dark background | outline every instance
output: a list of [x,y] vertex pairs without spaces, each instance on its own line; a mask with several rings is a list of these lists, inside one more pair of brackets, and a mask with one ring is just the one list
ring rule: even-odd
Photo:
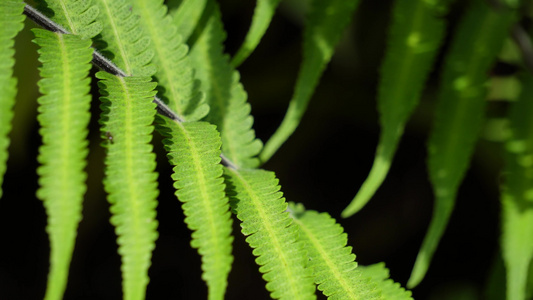
[[[426,140],[429,132],[439,72],[432,73],[420,104],[407,127],[388,177],[371,202],[359,213],[348,219],[340,219],[340,213],[352,199],[371,167],[379,134],[378,115],[376,109],[376,90],[390,16],[391,1],[363,0],[324,74],[299,128],[291,138],[263,168],[276,172],[288,201],[303,203],[307,208],[331,214],[344,228],[360,264],[386,263],[394,280],[405,286],[431,217],[433,197],[426,170]],[[37,78],[36,46],[30,42],[32,22],[27,19],[25,31],[17,39],[16,75],[19,79],[19,89],[3,197],[0,201],[0,223],[2,242],[0,249],[0,299],[41,299],[45,292],[49,250],[45,229],[46,219],[42,203],[34,196],[37,189],[36,160],[40,140],[36,118]],[[485,290],[493,265],[502,277],[501,263],[497,263],[499,228],[499,193],[500,145],[482,139],[479,143],[472,165],[459,192],[456,207],[426,278],[413,292],[415,299],[488,299]],[[260,46],[239,69],[252,109],[257,137],[266,142],[281,121],[291,96],[300,62],[303,14],[298,0],[282,2]],[[97,97],[93,100],[88,187],[65,299],[121,299],[119,259],[113,229],[108,221],[109,213],[101,183],[104,151],[101,147],[97,123],[99,111]],[[160,236],[153,257],[147,299],[205,299],[207,292],[200,273],[200,257],[189,245],[191,235],[184,223],[180,204],[173,194],[170,170],[157,134],[154,143],[157,150],[160,194],[158,212]],[[226,299],[270,299],[235,218],[234,263]],[[220,4],[228,34],[227,53],[234,54],[246,35],[256,1],[221,0]],[[456,4],[447,17],[452,31],[463,8]],[[489,286],[499,288],[503,283],[497,280]],[[494,293],[492,299],[503,299]],[[441,64],[441,53],[436,67]]]

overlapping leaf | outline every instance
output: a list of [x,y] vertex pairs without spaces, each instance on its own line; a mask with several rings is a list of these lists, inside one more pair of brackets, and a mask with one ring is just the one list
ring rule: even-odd
[[122,263],[123,289],[124,299],[144,299],[148,280],[148,271],[151,255],[158,235],[157,231],[156,210],[158,193],[155,168],[155,157],[150,142],[152,138],[154,117],[156,112],[153,100],[156,83],[149,77],[155,73],[155,67],[149,64],[154,54],[149,48],[150,40],[139,26],[139,17],[133,13],[130,5],[122,0],[94,0],[100,11],[98,19],[104,26],[98,41],[104,41],[106,46],[103,50],[126,73],[118,75],[133,75],[133,77],[119,77],[103,72],[98,73],[103,112],[101,120],[102,134],[108,140],[104,184],[111,207],[111,222],[115,227]]
[[298,240],[298,226],[294,225],[286,210],[287,204],[282,196],[278,182],[273,173],[262,170],[237,170],[226,168],[226,181],[228,193],[231,199],[231,206],[241,223],[242,233],[247,236],[246,241],[253,249],[253,253],[256,257],[256,263],[260,266],[259,270],[263,275],[263,279],[267,282],[266,287],[273,299],[285,299],[289,300],[306,299],[315,299],[313,281],[309,269],[305,268],[307,263],[306,254],[303,243]]
[[167,9],[162,0],[155,1],[151,0],[132,0],[134,11],[140,15],[139,23],[145,34],[152,42],[147,46],[154,55],[152,62],[157,66],[157,71],[155,75],[159,86],[158,91],[158,96],[164,100],[174,112],[178,113],[183,120],[190,121],[195,121],[205,117],[209,110],[209,106],[205,102],[203,96],[199,91],[199,82],[195,81],[194,74],[189,57],[187,56],[188,48],[183,42],[178,32],[178,28],[167,13]]
[[13,77],[14,53],[13,47],[14,45],[14,38],[21,29],[22,31],[24,17],[22,13],[24,5],[23,1],[13,0],[5,0],[0,2],[0,35],[0,199],[2,196],[2,186],[8,155],[7,149],[10,142],[8,135],[11,130],[11,121],[13,117],[13,106],[15,101],[17,80]]
[[101,32],[102,28],[102,24],[95,21],[99,13],[98,7],[93,5],[93,0],[86,0],[82,1],[78,0],[37,0],[40,5],[40,9],[45,13],[49,13],[54,21],[70,33],[78,35],[83,38],[92,38]]
[[111,204],[111,222],[115,227],[115,231],[118,237],[119,253],[122,259],[123,290],[124,298],[129,300],[144,299],[146,287],[148,283],[148,269],[151,263],[150,259],[158,235],[157,230],[156,211],[158,191],[157,186],[157,174],[155,170],[155,157],[150,142],[152,138],[154,117],[156,112],[155,105],[152,101],[155,91],[156,83],[151,82],[149,77],[118,77],[105,72],[98,72],[96,76],[100,79],[99,84],[103,111],[101,120],[103,136],[107,137],[106,147],[107,153],[105,160],[105,170],[104,187],[108,195],[108,200]]
[[47,231],[50,239],[50,268],[47,291],[45,299],[62,299],[67,282],[69,267],[77,233],[78,224],[81,218],[83,196],[86,190],[84,169],[86,165],[86,157],[88,153],[87,128],[90,118],[90,80],[87,76],[91,67],[92,52],[90,40],[81,40],[78,36],[55,33],[41,29],[35,29],[36,43],[41,47],[39,51],[40,56],[39,60],[43,63],[40,72],[42,78],[39,82],[40,92],[44,95],[38,99],[39,107],[38,119],[41,126],[40,131],[43,143],[39,150],[38,160],[41,165],[38,169],[40,187],[36,195],[43,201],[48,217]]
[[259,162],[256,157],[262,146],[261,142],[255,138],[255,132],[251,128],[254,120],[250,114],[251,107],[246,101],[247,96],[242,86],[239,82],[239,74],[231,67],[228,56],[223,53],[223,43],[225,36],[218,7],[214,1],[210,0],[204,13],[208,16],[205,26],[201,31],[201,35],[197,39],[191,51],[190,56],[197,73],[197,77],[202,81],[202,88],[206,95],[206,100],[210,107],[210,112],[205,120],[216,125],[221,134],[222,142],[222,153],[238,167],[251,168],[258,166]]
[[101,51],[119,67],[126,73],[122,75],[152,76],[155,72],[155,67],[149,64],[154,54],[149,48],[150,40],[139,26],[139,17],[133,13],[130,5],[124,0],[93,0],[99,9],[100,13],[97,19],[103,26],[102,32],[96,39],[97,49]]
[[435,196],[434,215],[418,256],[407,286],[414,287],[422,280],[429,266],[430,260],[444,231],[454,206],[457,190],[468,167],[470,158],[481,127],[484,114],[487,74],[499,51],[514,19],[514,12],[508,10],[496,11],[481,0],[476,0],[471,3],[458,27],[444,66],[433,130],[429,139],[428,149],[429,153],[428,163],[431,182],[433,186]]
[[174,22],[178,28],[178,32],[182,37],[185,42],[190,38],[201,19],[208,0],[185,1],[177,0],[169,0],[167,4],[169,8],[178,7],[169,13],[173,16],[172,17]]
[[224,299],[228,276],[233,258],[231,254],[231,244],[233,239],[231,235],[232,227],[228,199],[225,194],[225,187],[222,176],[223,170],[220,160],[220,149],[221,143],[219,134],[213,125],[203,122],[188,122],[181,124],[168,120],[162,120],[160,131],[168,137],[164,141],[170,162],[174,165],[174,172],[172,176],[175,181],[174,185],[178,199],[183,203],[183,209],[186,216],[185,221],[193,232],[191,245],[202,255],[202,268],[204,272],[202,278],[208,283],[208,299]]

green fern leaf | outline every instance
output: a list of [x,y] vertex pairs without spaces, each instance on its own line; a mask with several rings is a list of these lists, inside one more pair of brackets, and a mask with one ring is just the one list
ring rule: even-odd
[[239,66],[256,48],[267,29],[271,21],[277,7],[281,0],[257,0],[257,5],[254,12],[252,23],[243,43],[233,58],[231,63],[235,67]]
[[371,284],[369,277],[365,277],[357,267],[355,260],[355,256],[352,252],[352,247],[347,247],[347,234],[343,232],[343,228],[332,218],[326,213],[319,214],[318,212],[304,209],[303,205],[298,205],[290,204],[289,209],[294,221],[300,227],[300,239],[303,240],[309,257],[308,268],[311,269],[315,282],[320,290],[330,299],[362,299],[366,300],[375,299],[381,299],[375,284]]
[[378,96],[378,107],[380,114],[381,134],[372,169],[355,197],[350,204],[342,213],[342,217],[349,217],[358,211],[369,201],[386,177],[405,125],[419,101],[421,92],[444,35],[445,23],[444,19],[436,14],[435,9],[425,1],[415,0],[397,0],[393,10],[393,19],[389,34],[388,49],[381,70],[381,79]]
[[155,105],[152,101],[155,91],[156,83],[151,82],[149,77],[117,77],[105,72],[99,72],[95,75],[100,79],[99,83],[103,111],[101,121],[103,135],[107,136],[104,187],[108,195],[108,200],[111,204],[111,222],[115,227],[120,254],[122,258],[123,289],[124,299],[130,300],[137,299],[144,299],[146,287],[149,281],[147,273],[150,265],[150,259],[158,234],[155,208],[157,204],[156,200],[158,193],[155,168],[155,157],[150,142],[152,138],[154,116],[156,112]]
[[39,0],[40,6],[39,8],[45,13],[49,12],[49,14],[53,20],[69,32],[80,36],[83,38],[92,38],[101,32],[102,28],[102,24],[99,22],[95,22],[99,12],[99,10],[97,6],[92,5],[92,0],[83,1],[77,0]]
[[180,115],[184,120],[191,121],[199,120],[207,115],[209,108],[199,90],[199,82],[195,82],[194,77],[194,73],[190,61],[187,55],[187,46],[183,43],[178,31],[171,18],[167,13],[167,8],[163,4],[163,0],[154,1],[152,0],[132,0],[134,11],[140,14],[140,25],[144,30],[145,35],[150,38],[151,42],[148,48],[155,54],[152,61],[157,67],[156,77],[160,88],[158,94],[169,106],[172,110]]
[[81,40],[78,36],[60,34],[41,29],[34,29],[36,43],[41,47],[39,59],[43,64],[39,72],[43,78],[39,82],[40,92],[44,95],[38,99],[39,107],[38,119],[41,126],[40,132],[44,144],[39,149],[38,161],[42,164],[38,169],[40,187],[36,195],[43,201],[48,217],[47,231],[49,235],[51,252],[48,285],[45,299],[62,299],[67,282],[69,266],[75,242],[78,224],[81,218],[83,196],[86,190],[86,174],[84,170],[88,153],[87,128],[90,118],[90,80],[87,76],[91,67],[92,51],[90,40]]
[[429,155],[428,161],[430,177],[435,196],[434,215],[418,256],[407,286],[411,288],[417,285],[423,278],[428,268],[432,256],[443,233],[453,209],[457,190],[463,178],[481,128],[484,111],[486,90],[485,85],[489,68],[493,63],[515,18],[514,11],[495,11],[480,0],[475,0],[460,23],[444,66],[435,119],[434,127],[429,139],[428,149]]
[[13,106],[15,101],[17,80],[13,77],[14,53],[13,47],[14,45],[14,38],[23,27],[24,14],[22,15],[24,3],[18,0],[5,0],[0,2],[0,35],[0,199],[2,196],[2,188],[3,178],[6,170],[6,166],[8,155],[8,147],[10,142],[8,134],[11,130],[11,121],[13,117]]
[[132,12],[131,6],[124,0],[94,0],[100,11],[97,20],[102,24],[103,28],[101,33],[96,40],[97,48],[111,60],[128,75],[147,76],[152,76],[155,72],[155,67],[149,64],[153,56],[153,52],[149,48],[150,40],[139,26],[139,17]]
[[178,32],[182,37],[185,42],[190,38],[201,19],[208,0],[183,1],[179,0],[170,0],[167,5],[171,8],[176,7],[178,8],[173,10],[170,13],[174,22],[178,28]]
[[513,103],[510,115],[510,124],[511,136],[505,145],[507,152],[506,156],[505,183],[502,193],[502,236],[501,243],[504,261],[507,272],[507,299],[526,299],[526,290],[528,274],[533,255],[533,142],[533,119],[531,115],[533,108],[533,77],[529,74],[524,74],[522,82],[522,93],[517,102]]
[[372,282],[376,283],[379,290],[381,290],[383,299],[392,300],[404,300],[413,299],[410,291],[406,291],[399,283],[395,283],[392,279],[389,279],[389,270],[386,268],[384,263],[378,263],[373,265],[367,266],[360,266],[359,268],[365,277],[371,278]]
[[303,52],[303,58],[293,96],[291,100],[286,114],[280,126],[266,144],[260,155],[261,162],[266,162],[274,154],[296,129],[306,109],[314,90],[325,67],[330,60],[334,51],[334,48],[340,39],[341,35],[351,19],[351,17],[360,0],[313,0],[310,4],[310,12],[304,33]]
[[223,170],[220,160],[220,151],[221,143],[219,134],[216,130],[215,126],[204,122],[196,122],[178,123],[165,119],[160,122],[164,125],[159,131],[169,137],[164,140],[170,162],[175,166],[173,176],[175,182],[176,194],[179,200],[184,203],[182,207],[186,216],[185,221],[193,232],[191,245],[202,255],[203,278],[207,283],[209,290],[207,299],[223,299],[227,284],[227,279],[233,259],[231,253],[233,237],[231,236],[232,222],[228,200],[224,191],[225,187],[222,176]]
[[225,37],[218,7],[214,1],[210,1],[204,13],[210,17],[191,50],[190,56],[197,73],[197,77],[201,80],[203,90],[210,108],[210,112],[205,120],[216,125],[221,134],[222,142],[222,152],[235,166],[246,168],[253,168],[258,166],[259,162],[256,156],[262,148],[261,142],[255,138],[255,133],[252,128],[253,118],[250,114],[251,109],[246,100],[247,96],[242,86],[239,82],[239,74],[231,67],[228,56],[223,54],[223,41]]
[[298,241],[298,226],[294,225],[286,210],[287,204],[282,196],[278,182],[273,173],[262,170],[237,170],[226,168],[226,182],[231,201],[231,206],[241,223],[242,233],[247,236],[246,240],[253,249],[253,253],[256,257],[256,263],[261,266],[259,270],[263,275],[263,279],[267,282],[266,287],[273,299],[315,299],[313,282],[309,269],[305,268],[307,256],[302,242]]

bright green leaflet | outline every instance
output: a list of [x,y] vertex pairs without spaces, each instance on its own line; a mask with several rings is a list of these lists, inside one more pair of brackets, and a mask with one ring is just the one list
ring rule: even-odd
[[382,298],[389,300],[404,300],[413,299],[410,291],[406,291],[400,284],[393,281],[390,277],[389,270],[386,268],[384,263],[379,263],[368,266],[358,266],[364,277],[365,276],[371,278],[372,282],[375,282],[378,286],[382,293]]
[[295,223],[300,227],[300,238],[304,243],[309,259],[307,268],[311,270],[315,283],[320,291],[331,300],[354,299],[368,300],[373,299],[382,299],[376,285],[370,284],[370,278],[363,276],[362,272],[358,269],[355,260],[355,256],[352,252],[352,247],[347,246],[347,234],[343,232],[343,228],[332,218],[326,213],[319,214],[318,212],[304,209],[303,205],[296,205],[290,204],[289,209]]
[[154,54],[152,50],[147,47],[150,43],[150,39],[144,35],[142,29],[138,27],[139,19],[133,12],[130,5],[124,0],[94,0],[100,11],[97,20],[104,26],[100,36],[96,39],[97,49],[101,51],[128,75],[151,76],[155,73],[155,67],[149,64]]
[[155,75],[158,86],[158,96],[164,100],[174,112],[178,113],[184,120],[191,121],[195,121],[204,117],[208,114],[209,108],[199,90],[199,82],[195,82],[194,73],[189,58],[187,55],[188,48],[183,42],[178,32],[178,28],[167,13],[167,8],[163,4],[163,0],[154,1],[152,0],[130,0],[134,4],[133,11],[140,15],[139,23],[145,34],[151,41],[148,47],[155,54],[151,62],[158,67]]
[[14,53],[13,47],[14,45],[14,38],[23,27],[24,16],[22,13],[24,5],[22,1],[14,0],[5,0],[0,2],[0,35],[0,199],[2,196],[2,188],[3,178],[6,170],[6,166],[8,155],[8,147],[10,142],[8,134],[11,130],[11,121],[13,117],[13,106],[15,101],[17,80],[13,77]]
[[257,0],[257,4],[253,16],[252,23],[243,43],[233,58],[231,62],[234,67],[241,65],[255,49],[268,28],[276,9],[281,0]]
[[84,171],[88,149],[87,132],[90,117],[89,110],[91,98],[89,94],[90,86],[89,71],[91,67],[92,53],[90,40],[81,42],[80,38],[89,38],[98,34],[102,27],[95,20],[99,10],[88,1],[55,0],[46,2],[47,10],[54,15],[53,19],[67,30],[78,35],[59,35],[39,29],[35,31],[37,44],[41,46],[40,59],[43,64],[41,71],[40,91],[44,96],[39,99],[39,120],[41,127],[40,131],[43,141],[38,159],[41,165],[38,169],[40,188],[36,194],[44,203],[48,219],[47,231],[49,235],[51,252],[50,257],[50,268],[45,299],[62,299],[67,282],[70,262],[76,238],[78,224],[81,219],[82,202],[86,189],[85,183],[86,175]]
[[522,82],[522,93],[517,102],[513,103],[510,115],[510,124],[511,136],[505,144],[506,152],[505,185],[502,191],[502,236],[501,241],[502,253],[507,273],[507,294],[506,299],[513,300],[521,300],[526,299],[526,290],[528,273],[533,255],[533,119],[531,115],[533,108],[533,77],[529,74],[524,74]]
[[99,83],[103,113],[100,121],[102,125],[102,134],[109,137],[106,147],[105,170],[104,186],[111,206],[110,210],[112,214],[110,221],[115,227],[115,231],[118,237],[119,253],[122,259],[123,291],[124,299],[129,300],[144,299],[148,279],[148,269],[151,263],[150,259],[158,235],[157,231],[156,210],[158,193],[155,155],[152,151],[152,146],[150,142],[152,138],[154,117],[156,112],[155,105],[152,101],[155,91],[156,83],[150,81],[150,77],[117,77],[105,72],[99,72],[95,75],[100,79]]
[[101,32],[102,28],[102,24],[98,22],[94,22],[99,14],[99,10],[98,7],[93,5],[93,0],[79,1],[81,0],[36,0],[40,3],[44,13],[49,11],[53,12],[53,20],[69,32],[80,36],[83,38],[92,38]]
[[169,0],[167,5],[171,9],[174,7],[179,7],[176,9],[171,11],[170,13],[174,22],[178,27],[178,32],[182,37],[185,42],[190,38],[199,22],[201,18],[205,8],[208,0],[204,0],[184,1],[181,3],[177,3],[181,0]]
[[205,14],[209,17],[200,35],[197,39],[190,53],[191,60],[196,70],[196,74],[202,83],[202,89],[206,95],[206,99],[210,107],[210,112],[205,120],[216,125],[221,134],[222,142],[222,152],[235,166],[246,168],[253,168],[258,166],[259,162],[256,157],[262,146],[261,142],[255,137],[255,133],[252,128],[253,118],[250,114],[251,107],[246,101],[247,95],[239,81],[239,74],[231,67],[228,56],[223,53],[223,41],[225,37],[218,7],[214,1],[209,1]]
[[306,109],[312,95],[324,69],[331,58],[334,51],[334,48],[340,39],[342,33],[350,21],[354,11],[360,0],[312,0],[310,4],[310,14],[307,21],[304,33],[303,52],[303,60],[300,69],[294,92],[285,116],[280,126],[266,144],[260,155],[260,159],[262,163],[266,162],[274,154],[296,129]]
[[158,129],[168,138],[163,141],[171,163],[174,167],[172,176],[175,181],[174,185],[178,199],[183,203],[183,209],[186,217],[185,222],[193,232],[191,245],[202,255],[202,277],[208,284],[208,299],[223,299],[227,285],[227,278],[230,271],[233,258],[231,254],[233,237],[231,234],[232,230],[232,222],[228,199],[225,194],[225,187],[222,176],[223,172],[220,155],[221,140],[215,126],[205,122],[189,122],[180,124],[169,120],[162,120],[164,126]]
[[435,8],[429,6],[424,0],[396,0],[393,12],[392,24],[390,29],[387,52],[381,70],[381,79],[378,95],[378,107],[380,114],[381,134],[374,161],[371,171],[353,200],[342,213],[342,217],[349,217],[361,209],[372,197],[384,180],[389,170],[396,150],[406,123],[420,99],[420,95],[444,35],[445,19],[436,15]]
[[474,0],[459,25],[449,52],[446,57],[438,99],[433,130],[429,138],[428,149],[429,154],[428,163],[429,172],[435,195],[434,214],[428,231],[420,250],[407,286],[411,288],[417,285],[423,278],[429,266],[432,256],[445,229],[454,206],[457,190],[469,165],[469,161],[481,128],[484,114],[487,74],[506,38],[511,25],[515,19],[513,11],[497,12],[479,0]]
[[111,207],[111,222],[115,227],[122,263],[123,288],[124,300],[144,299],[148,278],[148,271],[151,256],[158,234],[155,208],[157,204],[156,198],[158,194],[155,156],[151,144],[154,117],[156,112],[152,99],[155,94],[156,83],[151,81],[150,77],[155,71],[155,67],[148,65],[154,53],[147,48],[151,40],[143,35],[143,30],[138,26],[139,18],[132,13],[131,7],[125,1],[96,0],[99,6],[100,12],[98,19],[104,26],[101,36],[108,46],[104,50],[114,58],[114,62],[128,74],[133,74],[138,76],[120,78],[104,72],[98,72],[103,113],[100,121],[102,134],[108,140],[104,184]]
[[243,235],[247,236],[246,241],[253,249],[253,253],[256,257],[256,263],[260,266],[259,270],[263,275],[263,279],[267,282],[266,287],[273,299],[297,300],[302,299],[315,299],[313,281],[309,269],[305,268],[307,263],[306,254],[303,243],[298,240],[298,226],[294,225],[287,211],[287,204],[280,191],[280,187],[274,173],[261,170],[234,170],[226,167],[226,176],[227,192],[230,197],[230,204],[238,219],[242,221],[241,226]]
[[81,40],[78,36],[57,34],[43,29],[34,29],[36,43],[41,47],[39,51],[40,56],[39,60],[43,63],[40,72],[42,78],[39,83],[40,92],[44,95],[39,98],[38,118],[43,144],[39,149],[38,160],[41,166],[37,169],[40,187],[37,192],[37,197],[43,201],[48,218],[47,230],[50,241],[50,268],[45,299],[62,299],[67,282],[70,263],[77,233],[78,224],[82,217],[82,203],[86,188],[85,181],[87,176],[84,170],[88,153],[87,128],[90,118],[90,81],[88,77],[91,66],[92,52],[90,40]]

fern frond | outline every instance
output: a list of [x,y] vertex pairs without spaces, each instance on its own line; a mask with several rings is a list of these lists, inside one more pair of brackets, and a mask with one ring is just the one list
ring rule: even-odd
[[23,27],[24,14],[22,14],[24,6],[24,2],[17,0],[5,0],[0,2],[0,36],[0,199],[2,196],[2,188],[3,178],[6,170],[6,166],[8,155],[8,147],[10,142],[8,134],[11,130],[11,121],[13,117],[13,106],[15,101],[17,80],[13,77],[14,53],[14,38]]
[[[179,0],[170,0],[167,5],[171,8],[174,6],[178,8],[170,11],[170,13],[174,22],[178,28],[178,32],[182,37],[184,41],[188,41],[200,21],[208,0],[183,1]],[[178,6],[177,2],[181,2]]]
[[102,134],[108,137],[106,145],[107,150],[104,186],[111,206],[110,210],[112,214],[111,222],[115,227],[122,263],[123,287],[124,299],[130,300],[137,299],[144,299],[146,287],[149,281],[147,272],[150,265],[150,259],[158,235],[157,230],[156,211],[158,191],[156,179],[158,175],[155,171],[155,157],[150,142],[152,138],[154,116],[156,112],[155,104],[151,101],[155,93],[156,83],[151,82],[149,77],[117,77],[105,72],[98,72],[96,75],[99,80],[103,113],[100,121],[102,125]]
[[175,166],[172,177],[175,181],[176,195],[181,202],[189,229],[193,230],[191,245],[202,255],[202,268],[204,272],[202,276],[208,286],[208,299],[223,299],[227,284],[227,278],[230,271],[233,258],[231,254],[233,237],[231,233],[232,229],[232,221],[222,176],[223,170],[220,160],[220,151],[221,143],[219,134],[216,130],[215,126],[205,122],[194,122],[178,123],[165,119],[160,122],[165,126],[158,130],[168,137],[164,142],[171,164]]
[[406,123],[419,101],[421,92],[442,40],[445,32],[445,19],[436,15],[436,10],[425,1],[413,1],[397,0],[393,9],[393,18],[388,40],[388,47],[381,71],[381,79],[377,101],[380,114],[381,133],[371,171],[354,198],[347,208],[342,213],[342,217],[349,217],[361,209],[370,199],[385,179],[391,164]]
[[232,59],[231,63],[235,67],[239,66],[256,48],[267,29],[271,21],[277,7],[281,0],[257,0],[257,2],[252,21],[252,23],[243,43]]
[[139,17],[133,13],[130,5],[124,0],[94,0],[100,11],[97,20],[102,24],[103,28],[100,34],[97,38],[97,48],[105,54],[120,68],[128,75],[145,76],[152,76],[155,72],[155,67],[149,64],[153,56],[153,52],[149,48],[150,40],[139,26]]
[[406,300],[413,299],[410,291],[406,291],[399,283],[395,283],[390,277],[389,270],[386,268],[384,263],[378,263],[373,265],[367,266],[359,266],[360,271],[362,272],[363,276],[370,278],[373,282],[377,284],[379,290],[381,290],[383,299],[392,300]]
[[266,144],[260,155],[261,162],[266,162],[274,154],[296,129],[306,109],[314,90],[318,83],[324,69],[331,58],[335,47],[341,36],[360,0],[313,0],[310,4],[310,13],[306,25],[304,33],[303,50],[303,59],[292,98],[285,116],[280,126]]
[[154,53],[153,62],[157,67],[157,71],[155,74],[156,79],[160,87],[158,94],[166,102],[173,111],[179,114],[181,118],[187,121],[196,121],[206,116],[209,110],[209,106],[205,102],[203,96],[199,91],[199,82],[195,81],[194,74],[190,61],[187,55],[188,50],[187,46],[183,43],[178,31],[177,26],[173,24],[171,17],[167,13],[167,7],[163,4],[163,0],[132,0],[134,11],[140,15],[140,20],[139,24],[143,29],[145,34],[151,41],[149,47],[150,51]]
[[226,168],[226,183],[232,209],[236,214],[241,223],[242,233],[247,236],[246,241],[254,249],[253,253],[256,257],[256,263],[260,266],[259,270],[263,275],[263,279],[267,282],[266,287],[273,299],[315,299],[313,281],[309,269],[305,268],[307,261],[307,256],[302,242],[298,240],[298,226],[294,225],[286,210],[288,205],[282,195],[278,181],[273,173],[262,170],[237,170]]
[[531,115],[533,108],[533,76],[529,74],[524,74],[522,82],[522,93],[517,102],[513,103],[510,115],[510,139],[505,143],[506,155],[505,184],[501,195],[502,207],[502,234],[501,241],[502,253],[507,273],[507,299],[526,299],[527,278],[533,255],[533,142],[533,119]]
[[39,0],[41,10],[46,13],[46,12],[51,11],[53,15],[52,19],[68,31],[73,34],[79,35],[83,38],[92,38],[101,32],[102,28],[102,24],[99,22],[95,22],[99,12],[98,6],[93,5],[92,0],[83,1],[79,0]]
[[255,133],[252,128],[253,118],[250,114],[251,108],[246,101],[247,95],[239,81],[239,74],[231,67],[228,55],[223,54],[223,42],[225,35],[222,25],[219,9],[214,1],[210,0],[204,13],[210,17],[190,52],[191,60],[197,72],[197,77],[202,81],[202,89],[205,93],[207,101],[210,107],[210,112],[205,120],[216,125],[221,134],[222,142],[222,153],[238,167],[253,168],[258,166],[259,162],[256,156],[262,148],[261,142],[255,138]]
[[42,96],[38,99],[39,107],[38,119],[41,126],[40,131],[43,143],[39,150],[38,160],[41,165],[38,169],[40,187],[36,195],[42,200],[48,217],[47,231],[50,239],[50,268],[45,299],[62,299],[67,282],[69,267],[77,233],[78,224],[81,218],[83,196],[86,190],[86,174],[84,170],[88,153],[87,128],[90,118],[90,79],[88,75],[91,67],[92,51],[90,40],[81,40],[78,36],[60,34],[41,29],[34,29],[36,43],[41,47],[39,52],[42,65],[40,72],[42,78],[38,83]]
[[434,126],[429,138],[428,149],[428,167],[435,196],[434,213],[427,233],[420,250],[407,286],[411,288],[417,285],[423,278],[429,266],[430,260],[445,229],[454,206],[457,190],[469,165],[469,161],[481,128],[484,114],[487,74],[506,38],[511,25],[515,19],[514,11],[496,11],[489,7],[482,0],[474,0],[459,25],[445,62],[436,110]]
[[357,267],[355,260],[355,256],[352,252],[352,247],[347,246],[347,234],[343,232],[343,228],[332,218],[326,213],[320,213],[310,210],[305,210],[302,204],[298,205],[290,204],[289,209],[294,221],[300,228],[300,238],[304,243],[309,258],[308,267],[311,271],[314,278],[315,283],[328,299],[359,299],[364,300],[377,299],[381,299],[375,284],[371,284],[369,278],[362,275],[361,271]]

